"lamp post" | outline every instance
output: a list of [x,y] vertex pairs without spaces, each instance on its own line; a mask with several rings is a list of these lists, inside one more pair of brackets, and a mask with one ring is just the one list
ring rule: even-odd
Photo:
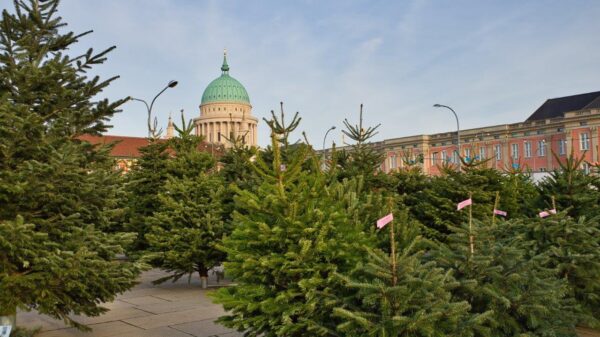
[[329,132],[336,129],[336,126],[331,126],[327,131],[324,137],[323,141],[323,145],[322,149],[325,150],[325,145],[326,139],[328,135]]
[[460,130],[459,121],[458,117],[456,113],[451,107],[444,105],[438,104],[434,104],[433,107],[440,108],[445,108],[451,111],[453,114],[456,120],[457,130],[457,143],[459,160],[458,165],[458,169],[460,172],[461,168],[461,163],[460,158],[461,154],[460,139]]
[[155,138],[159,136],[156,131],[157,125],[157,121],[156,116],[154,120],[154,125],[152,125],[152,118],[151,114],[153,105],[158,97],[165,91],[170,88],[174,88],[178,83],[177,81],[173,80],[168,82],[168,83],[152,100],[150,105],[144,100],[142,99],[131,97],[132,100],[138,101],[144,103],[147,109],[148,119],[147,117],[148,131],[148,138]]

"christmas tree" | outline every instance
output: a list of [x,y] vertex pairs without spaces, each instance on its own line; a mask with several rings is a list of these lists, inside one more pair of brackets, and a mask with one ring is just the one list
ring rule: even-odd
[[142,266],[130,262],[114,263],[115,255],[123,252],[122,246],[132,241],[132,235],[106,233],[100,229],[110,229],[117,201],[119,173],[114,170],[115,163],[109,156],[109,147],[92,145],[79,139],[84,134],[98,135],[109,127],[106,123],[125,101],[94,100],[116,77],[103,80],[97,77],[89,78],[88,71],[104,61],[111,48],[96,54],[91,48],[84,55],[71,55],[67,52],[89,32],[78,34],[66,31],[57,11],[58,1],[14,0],[14,12],[3,11],[0,23],[0,45],[3,51],[0,57],[0,197],[2,204],[0,211],[0,236],[2,240],[0,252],[0,315],[14,314],[17,308],[38,311],[82,328],[68,317],[72,314],[98,315],[106,311],[98,304],[113,300],[115,295],[132,287]]
[[261,182],[255,190],[239,190],[235,200],[236,211],[233,216],[233,233],[223,241],[223,248],[228,255],[225,267],[228,273],[238,284],[234,287],[222,288],[214,296],[216,302],[222,304],[229,314],[219,319],[222,324],[246,332],[246,336],[337,336],[336,327],[340,320],[333,318],[333,311],[347,290],[335,273],[346,273],[365,257],[358,249],[374,239],[365,229],[365,224],[374,223],[376,217],[365,213],[365,209],[372,209],[382,201],[366,194],[361,179],[339,182],[319,170],[319,158],[305,146],[286,154],[287,161],[282,160],[287,142],[282,136],[293,131],[289,128],[284,132],[274,126],[272,122],[272,161],[269,166],[262,158],[262,152],[258,154],[255,166]]
[[562,210],[566,210],[569,215],[575,218],[582,216],[592,217],[600,215],[600,191],[598,190],[599,180],[597,175],[590,175],[583,171],[582,166],[584,162],[584,155],[578,157],[572,152],[566,159],[562,159],[555,154],[553,154],[559,165],[559,169],[553,170],[550,175],[541,181],[539,185],[540,200],[538,202],[538,207],[543,208],[551,208],[553,197],[557,207]]
[[574,302],[568,295],[568,286],[564,279],[559,278],[554,268],[550,268],[544,264],[546,256],[532,253],[529,241],[517,234],[522,222],[518,220],[500,221],[492,224],[474,221],[472,226],[465,225],[452,228],[452,233],[448,238],[448,244],[443,246],[431,256],[441,266],[455,271],[454,275],[460,285],[452,291],[457,299],[467,300],[471,305],[471,313],[485,317],[481,325],[474,329],[474,336],[575,336],[576,306]]
[[581,306],[582,312],[577,311],[580,323],[589,326],[600,327],[600,226],[597,218],[588,219],[584,217],[574,219],[568,216],[563,212],[543,219],[532,219],[512,229],[519,239],[529,243],[529,251],[546,257],[542,261],[544,267],[556,270],[558,277],[567,281],[569,288],[568,296],[576,301]]
[[136,239],[129,249],[129,255],[134,256],[138,255],[146,249],[148,245],[145,235],[149,232],[150,228],[148,224],[148,220],[158,208],[160,202],[157,194],[162,190],[167,179],[167,163],[169,159],[169,155],[167,151],[168,143],[159,139],[150,138],[148,145],[140,148],[141,155],[125,178],[125,183],[123,197],[121,201],[126,211],[124,217],[125,218],[123,227],[128,231],[136,233]]
[[205,287],[208,270],[222,262],[225,254],[216,248],[226,231],[222,213],[223,181],[216,173],[215,161],[209,153],[199,150],[202,138],[193,134],[194,126],[191,121],[186,124],[182,114],[182,127],[175,126],[179,136],[169,139],[169,147],[173,156],[166,164],[167,179],[158,194],[158,204],[155,212],[147,220],[150,230],[145,236],[152,259],[154,264],[172,273],[171,275],[156,281],[158,283],[171,279],[175,281],[184,276],[197,272]]
[[[347,297],[345,305],[335,310],[335,314],[345,321],[338,326],[338,330],[345,336],[471,336],[472,325],[477,325],[479,318],[469,314],[470,305],[465,301],[458,301],[453,298],[452,291],[458,285],[449,272],[437,267],[435,262],[424,260],[423,256],[436,246],[420,237],[418,227],[408,221],[408,216],[403,212],[393,220],[397,225],[394,257],[385,251],[364,247],[369,260],[365,265],[359,264],[350,276],[339,275],[354,293]],[[387,233],[387,227],[381,230]],[[387,225],[390,229],[393,223]]]
[[347,148],[332,153],[332,172],[335,172],[340,180],[362,176],[368,189],[385,187],[389,183],[388,176],[384,174],[377,174],[384,157],[380,151],[374,149],[368,141],[378,133],[379,124],[373,127],[365,127],[363,124],[363,106],[361,103],[358,124],[353,125],[345,118],[344,123],[347,129],[341,131],[351,140],[355,142]]

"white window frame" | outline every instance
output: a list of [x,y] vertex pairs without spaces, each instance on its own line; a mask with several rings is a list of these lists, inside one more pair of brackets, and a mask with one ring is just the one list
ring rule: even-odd
[[397,167],[397,159],[395,154],[389,157],[389,165],[390,169],[396,169]]
[[582,169],[585,174],[590,174],[591,170],[591,166],[587,162],[583,162],[581,165]]
[[514,143],[512,144],[511,145],[511,155],[512,159],[519,159],[519,145],[518,143]]
[[585,151],[589,150],[590,145],[589,138],[589,134],[587,133],[580,133],[580,150]]
[[453,150],[452,155],[452,162],[457,164],[458,162],[459,164],[459,154],[458,150]]
[[441,151],[441,158],[443,164],[447,163],[447,160],[448,158],[446,150],[442,150],[444,151]]
[[438,156],[438,152],[433,152],[431,156],[431,165],[434,166],[435,166],[438,159],[437,156]]
[[538,156],[541,157],[546,156],[546,142],[542,140],[541,140],[539,141],[538,142]]
[[524,157],[526,158],[530,158],[531,156],[531,142],[527,141],[525,141],[524,144]]
[[496,144],[495,147],[495,157],[497,161],[500,161],[502,158],[502,145],[500,144]]
[[559,142],[559,155],[565,155],[566,153],[566,139],[560,139]]
[[464,151],[465,155],[465,158],[468,158],[469,160],[473,159],[471,157],[471,150],[470,148],[466,148]]
[[486,157],[486,149],[483,145],[481,148],[480,146],[479,152],[480,160],[484,160]]

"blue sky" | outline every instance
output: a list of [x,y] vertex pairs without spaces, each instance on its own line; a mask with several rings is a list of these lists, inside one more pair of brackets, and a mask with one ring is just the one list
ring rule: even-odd
[[[454,119],[448,111],[432,108],[433,103],[449,104],[457,111],[463,128],[522,121],[548,98],[600,90],[600,0],[551,1],[427,0],[389,1],[251,1],[133,0],[62,0],[61,15],[75,32],[93,29],[94,33],[83,39],[78,48],[117,46],[106,64],[96,70],[102,77],[117,74],[121,76],[105,93],[110,98],[133,96],[150,100],[170,79],[177,79],[180,85],[162,94],[154,109],[163,125],[170,113],[177,114],[183,108],[187,118],[198,116],[202,92],[209,82],[220,75],[223,48],[227,48],[231,75],[239,80],[248,90],[255,115],[262,120],[283,101],[288,114],[299,111],[303,119],[300,128],[306,131],[311,142],[320,148],[325,131],[333,124],[339,128],[328,139],[340,143],[340,131],[344,117],[356,122],[360,103],[365,105],[365,121],[369,124],[382,124],[377,140],[396,137],[454,130]],[[142,136],[146,134],[145,109],[141,103],[131,101],[113,120],[112,134]],[[267,126],[261,120],[259,142],[265,146],[268,138]],[[11,4],[5,0],[1,7]]]

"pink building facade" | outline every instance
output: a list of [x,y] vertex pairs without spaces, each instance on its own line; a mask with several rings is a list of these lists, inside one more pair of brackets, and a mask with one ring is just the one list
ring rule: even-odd
[[[598,130],[600,126],[600,92],[589,93],[546,100],[525,122],[491,126],[460,131],[460,155],[467,160],[486,160],[486,165],[501,170],[516,168],[531,171],[535,173],[551,171],[559,166],[558,160],[565,160],[572,151],[576,156],[585,155],[585,161],[580,169],[590,172],[590,165],[599,162],[598,146],[600,141]],[[419,165],[426,174],[439,174],[442,164],[458,165],[457,133],[455,131],[428,135],[421,135],[389,139],[373,144],[385,153],[385,159],[381,166],[382,171],[389,172],[411,165]]]

